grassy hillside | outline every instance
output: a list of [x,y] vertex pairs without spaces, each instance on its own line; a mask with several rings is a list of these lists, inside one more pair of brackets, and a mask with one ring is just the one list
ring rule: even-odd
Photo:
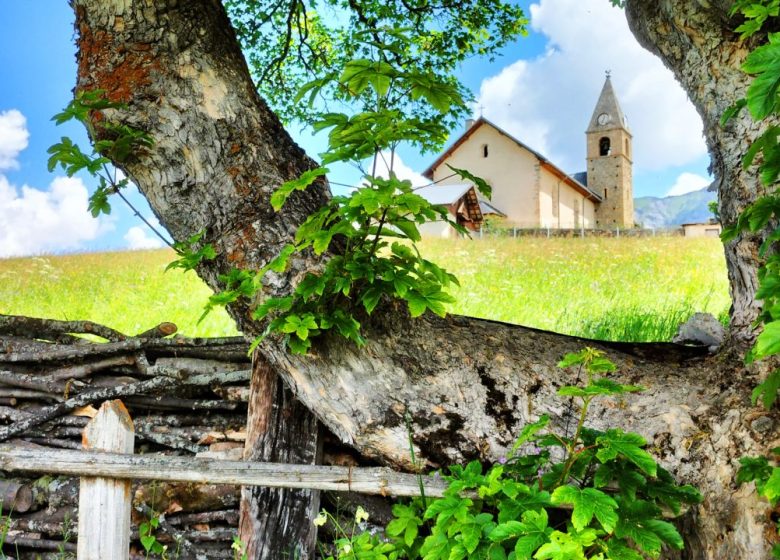
[[664,227],[677,226],[684,223],[704,222],[713,217],[707,205],[716,199],[717,193],[708,191],[707,188],[682,195],[661,198],[653,197],[641,197],[634,200],[636,222],[641,224],[645,227]]
[[[462,287],[453,294],[459,299],[452,312],[499,320],[588,337],[622,340],[667,340],[675,331],[678,323],[697,311],[705,310],[724,318],[728,307],[727,283],[723,253],[717,239],[658,238],[642,239],[538,239],[430,240],[423,243],[423,253],[460,276]],[[0,260],[0,312],[67,319],[90,319],[132,334],[165,320],[178,324],[182,333],[192,336],[222,336],[237,332],[223,309],[213,313],[200,324],[195,324],[209,291],[193,273],[163,272],[172,255],[165,250]]]

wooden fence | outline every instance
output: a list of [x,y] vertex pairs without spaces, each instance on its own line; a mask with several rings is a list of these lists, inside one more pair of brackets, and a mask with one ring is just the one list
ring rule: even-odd
[[155,454],[133,455],[134,428],[129,413],[120,400],[104,402],[97,414],[86,426],[83,437],[84,451],[27,448],[6,444],[0,446],[0,470],[33,473],[61,474],[80,477],[79,515],[77,559],[82,560],[129,559],[131,502],[130,493],[130,480],[172,481],[227,484],[356,492],[386,496],[419,496],[421,479],[427,496],[441,497],[447,486],[438,478],[399,473],[387,468],[375,467],[351,467],[283,464],[173,457]]

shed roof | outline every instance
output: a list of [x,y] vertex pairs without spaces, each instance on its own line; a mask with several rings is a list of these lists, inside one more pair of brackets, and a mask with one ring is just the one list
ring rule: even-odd
[[506,214],[501,211],[494,206],[484,201],[479,202],[480,209],[483,215],[487,215],[492,214],[497,215],[501,217],[506,217]]
[[415,189],[414,193],[426,199],[429,203],[437,205],[448,205],[453,204],[461,199],[469,190],[473,188],[472,184],[462,183],[464,184],[431,185]]

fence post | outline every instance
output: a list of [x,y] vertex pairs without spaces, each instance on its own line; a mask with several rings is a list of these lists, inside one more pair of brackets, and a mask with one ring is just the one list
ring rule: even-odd
[[[80,477],[77,560],[129,560],[131,497],[131,481],[104,478]],[[84,448],[88,450],[98,450],[132,454],[134,445],[134,427],[128,411],[120,400],[104,402],[96,415],[85,427],[82,439]]]

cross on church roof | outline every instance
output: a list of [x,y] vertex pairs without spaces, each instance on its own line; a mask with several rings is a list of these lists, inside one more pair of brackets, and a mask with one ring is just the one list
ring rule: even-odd
[[605,72],[607,80],[608,79],[611,77],[611,70],[609,69],[608,68]]

